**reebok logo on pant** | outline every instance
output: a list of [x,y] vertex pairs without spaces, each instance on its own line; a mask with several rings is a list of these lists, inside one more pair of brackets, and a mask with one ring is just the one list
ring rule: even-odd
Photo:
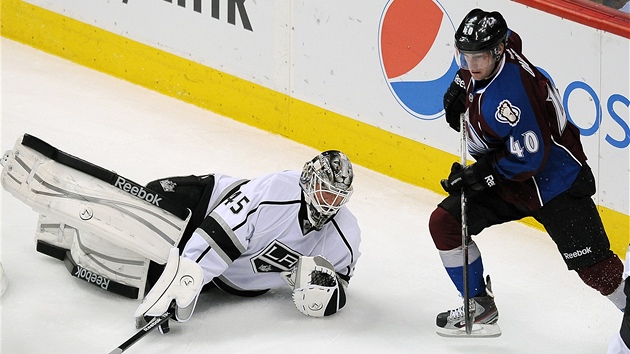
[[592,247],[587,247],[583,249],[576,251],[572,253],[562,253],[566,260],[582,256],[587,254],[592,253],[591,248]]

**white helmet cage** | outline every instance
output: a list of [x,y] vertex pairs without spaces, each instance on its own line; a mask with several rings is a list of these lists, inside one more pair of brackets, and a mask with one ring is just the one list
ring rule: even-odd
[[310,223],[317,229],[321,229],[326,222],[334,216],[337,212],[349,199],[353,192],[351,184],[353,179],[353,171],[351,163],[347,156],[341,152],[336,150],[330,150],[321,153],[313,159],[305,164],[300,179],[300,185],[304,193],[307,206],[307,213]]

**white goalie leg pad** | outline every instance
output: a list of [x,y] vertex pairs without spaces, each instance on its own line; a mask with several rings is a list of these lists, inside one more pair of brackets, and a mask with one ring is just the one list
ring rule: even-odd
[[71,258],[76,263],[72,275],[94,284],[107,291],[115,283],[138,289],[135,298],[140,298],[144,295],[149,265],[149,259],[132,251],[125,249],[89,232],[80,231],[71,247]]
[[43,242],[65,250],[70,250],[77,230],[74,228],[58,221],[46,215],[40,214],[38,220],[35,236],[35,240]]
[[[62,152],[36,138],[26,135],[18,140],[13,149],[4,155],[2,161],[3,168],[0,176],[3,188],[39,213],[44,214],[66,225],[98,235],[111,242],[161,264],[166,263],[170,249],[178,244],[190,216],[189,210],[183,212],[171,204],[170,210],[176,210],[178,217],[164,208],[169,202],[158,195],[114,173]],[[23,145],[36,146],[38,150]],[[55,160],[64,160],[62,164]]]
[[88,231],[81,231],[57,221],[53,218],[45,215],[40,215],[35,235],[37,251],[58,259],[65,261],[71,275],[99,287],[104,290],[116,293],[131,298],[139,299],[144,295],[150,262],[148,258],[114,244]]
[[308,256],[301,256],[296,266],[289,272],[282,272],[283,279],[293,288],[293,292],[292,296],[294,304],[299,311],[308,316],[319,317],[327,316],[335,313],[345,305],[345,294],[344,283],[340,282],[335,272],[333,265],[325,258],[321,256],[310,257]]
[[175,320],[179,322],[185,322],[189,320],[193,313],[198,297],[203,285],[203,271],[200,265],[189,259],[181,257],[177,248],[173,248],[170,252],[167,264],[161,276],[136,310],[134,315],[137,328],[142,328],[147,322],[147,318],[154,317],[158,317],[167,312],[174,301],[175,304]]

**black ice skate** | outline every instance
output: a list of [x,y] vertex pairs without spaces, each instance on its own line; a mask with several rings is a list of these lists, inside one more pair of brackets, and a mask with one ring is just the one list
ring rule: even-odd
[[487,295],[475,297],[469,300],[469,309],[472,315],[471,317],[473,321],[472,332],[468,335],[466,331],[464,313],[464,306],[438,314],[436,319],[437,331],[437,335],[448,337],[498,337],[502,333],[497,323],[499,315],[498,310],[494,301],[494,296],[491,289],[490,277],[486,277],[486,289]]

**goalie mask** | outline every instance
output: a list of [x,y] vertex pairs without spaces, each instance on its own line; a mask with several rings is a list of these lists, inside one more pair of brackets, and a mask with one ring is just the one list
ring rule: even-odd
[[337,212],[349,199],[353,191],[351,184],[353,179],[353,172],[351,163],[347,156],[340,151],[330,150],[321,153],[312,160],[305,164],[300,179],[300,185],[304,193],[307,209],[307,215],[310,222],[317,230],[321,229],[325,223],[333,217]]

